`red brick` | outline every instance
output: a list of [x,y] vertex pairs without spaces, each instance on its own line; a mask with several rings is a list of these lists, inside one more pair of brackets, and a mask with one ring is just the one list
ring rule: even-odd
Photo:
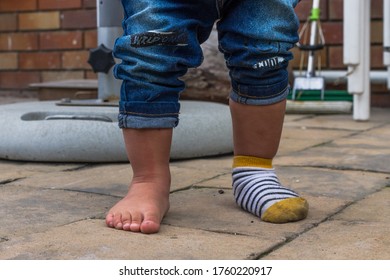
[[330,2],[331,4],[333,0],[329,1],[330,0],[322,0],[320,3],[320,17],[322,21],[327,20],[329,18],[328,14],[328,10],[327,8]]
[[387,89],[383,89],[383,91],[376,93],[374,88],[371,88],[372,93],[371,96],[371,106],[374,107],[379,107],[386,108],[390,107],[390,93]]
[[59,12],[55,11],[51,12],[43,12],[23,13],[19,14],[18,19],[19,17],[19,29],[24,30],[47,30],[58,29],[60,26],[60,16]]
[[29,50],[36,50],[38,47],[38,37],[36,33],[0,33],[0,51],[8,51]]
[[82,70],[76,71],[72,71],[66,70],[64,71],[61,70],[57,71],[42,71],[41,74],[42,82],[57,81],[65,80],[82,79],[84,78],[84,73]]
[[63,53],[62,56],[62,68],[65,69],[89,69],[92,67],[87,63],[89,56],[89,52],[90,51],[87,50],[83,51],[68,51]]
[[383,23],[380,21],[372,21],[371,24],[371,33],[370,31],[371,39],[371,43],[375,43],[382,44],[383,42]]
[[383,16],[383,0],[371,0],[371,18],[377,19],[381,19]]
[[[330,63],[329,67],[332,69],[338,69],[347,67],[343,64],[343,50],[342,46],[337,46],[339,47],[330,47],[329,50],[329,55]],[[383,68],[383,47],[381,46],[371,46],[371,56],[370,54],[371,62],[371,68],[377,68],[375,69]]]
[[310,0],[302,0],[297,6],[295,9],[295,11],[300,21],[306,21],[308,17],[310,14],[310,12],[312,4]]
[[50,52],[46,53],[20,53],[19,56],[19,68],[22,69],[32,69],[37,70],[54,69],[58,69],[62,66],[61,65],[60,53],[56,52]]
[[0,54],[0,69],[3,70],[8,69],[6,70],[17,69],[18,61],[17,53],[13,52],[3,52],[1,53]]
[[293,54],[293,58],[289,63],[290,66],[295,69],[299,69],[300,63],[300,61],[301,53],[297,47],[296,47],[291,50]]
[[63,11],[62,13],[61,20],[61,24],[62,28],[69,29],[79,29],[92,28],[96,28],[97,25],[96,10],[92,9],[94,10],[81,10]]
[[329,19],[334,20],[342,20],[343,18],[343,0],[332,0],[328,2],[329,15]]
[[377,69],[382,68],[384,67],[383,62],[383,47],[381,46],[371,46],[371,68],[375,68]]
[[326,44],[342,44],[343,42],[343,26],[342,22],[324,22],[321,24],[325,39]]
[[59,10],[66,9],[81,8],[82,6],[82,1],[80,0],[39,0],[38,7],[42,10]]
[[82,47],[82,39],[83,35],[82,31],[60,31],[58,32],[48,32],[40,33],[39,40],[39,45],[41,50],[53,50],[74,49],[78,49]]
[[[301,51],[297,48],[292,49],[294,55],[294,59],[290,62],[293,69],[298,70],[306,71],[307,67],[308,52],[302,51]],[[325,68],[327,65],[327,53],[325,48],[319,52],[316,53],[316,60],[320,59],[321,61],[321,69]],[[318,62],[315,63],[316,71],[318,68]],[[301,59],[303,55],[303,63],[301,66]]]
[[90,49],[92,48],[96,48],[97,46],[97,31],[95,30],[84,31],[84,48]]
[[88,79],[97,79],[97,73],[96,73],[91,70],[92,71],[86,71],[85,78]]
[[83,7],[86,8],[92,8],[96,7],[96,0],[83,0]]
[[14,13],[10,14],[0,14],[0,32],[3,31],[13,31],[17,30],[17,18],[16,14],[12,14]]
[[340,46],[336,46],[338,47],[329,47],[329,67],[332,69],[345,69],[346,67],[343,63],[343,48]]
[[1,0],[0,3],[0,12],[4,12],[29,11],[36,10],[37,6],[37,0]]
[[19,89],[26,88],[32,83],[36,83],[40,82],[40,76],[39,72],[27,71],[23,72],[19,71],[4,71],[0,72],[0,88],[5,89]]

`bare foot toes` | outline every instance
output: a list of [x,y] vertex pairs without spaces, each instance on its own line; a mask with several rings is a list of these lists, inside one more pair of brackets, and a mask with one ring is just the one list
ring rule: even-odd
[[121,230],[146,233],[155,233],[159,231],[161,222],[169,207],[169,187],[161,187],[161,185],[147,184],[133,184],[130,188],[128,194],[113,207],[111,208],[106,217],[106,225],[109,227]]

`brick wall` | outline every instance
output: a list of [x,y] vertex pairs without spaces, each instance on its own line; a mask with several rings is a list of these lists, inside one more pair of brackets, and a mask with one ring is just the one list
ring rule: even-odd
[[[96,79],[96,75],[92,72],[88,63],[89,49],[96,47],[96,0],[0,0],[0,94],[24,95],[35,94],[27,86],[32,83],[69,79]],[[321,0],[321,20],[326,42],[326,47],[321,53],[321,59],[322,69],[344,70],[342,44],[343,28],[342,24],[343,10],[343,0]],[[372,4],[371,42],[372,40],[371,57],[372,69],[383,70],[382,23],[383,0],[371,0]],[[390,94],[387,90],[385,85],[372,85],[373,95],[372,105],[377,106],[390,106]],[[302,0],[297,9],[300,20],[304,22],[311,9],[312,0]],[[296,59],[292,62],[295,69],[299,69],[299,53],[295,51]]]
[[81,79],[96,78],[87,61],[90,48],[96,47],[97,36],[96,29],[96,0],[0,0],[0,94],[30,95],[35,93],[28,89],[29,84],[49,81],[69,79]]

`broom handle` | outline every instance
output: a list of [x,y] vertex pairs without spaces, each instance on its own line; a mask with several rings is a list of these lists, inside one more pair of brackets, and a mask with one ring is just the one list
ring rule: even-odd
[[[319,6],[320,4],[320,0],[313,0],[313,4],[311,12],[310,21],[311,19],[310,40],[310,46],[316,46],[317,36],[318,23],[320,12]],[[309,53],[308,60],[308,67],[306,76],[309,77],[314,77],[315,75],[315,66],[314,68],[315,62],[315,55],[314,51],[310,51]]]

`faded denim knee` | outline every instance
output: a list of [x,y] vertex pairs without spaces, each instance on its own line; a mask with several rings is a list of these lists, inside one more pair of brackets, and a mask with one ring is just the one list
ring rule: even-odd
[[293,56],[290,50],[298,40],[299,21],[293,9],[298,1],[294,0],[277,0],[261,1],[261,9],[258,1],[233,1],[225,11],[224,15],[217,25],[219,36],[219,48],[224,54],[231,78],[232,88],[230,98],[239,103],[255,105],[263,105],[276,103],[285,99],[289,92],[287,66]]
[[120,103],[119,124],[120,128],[169,128],[177,126],[180,108],[179,95],[185,85],[180,78],[191,68],[199,66],[204,58],[200,46],[209,36],[216,21],[219,38],[219,48],[224,54],[230,73],[232,87],[231,98],[239,103],[259,105],[276,103],[286,98],[288,91],[288,77],[287,66],[292,57],[290,50],[298,39],[299,23],[293,9],[299,0],[249,0],[245,1],[233,0],[163,0],[159,1],[149,0],[140,0],[136,1],[122,1],[125,13],[123,24],[125,34],[115,42],[114,55],[123,61],[114,68],[115,77],[123,80]]

